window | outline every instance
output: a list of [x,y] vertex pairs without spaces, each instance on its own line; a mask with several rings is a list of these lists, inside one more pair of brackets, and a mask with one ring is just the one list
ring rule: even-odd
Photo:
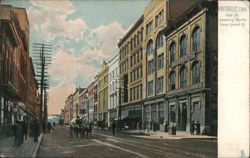
[[159,112],[158,117],[159,115],[159,123],[162,124],[164,123],[165,113],[165,111],[164,102],[160,102],[158,106]]
[[144,59],[143,58],[143,50],[141,48],[140,53],[140,60]]
[[154,60],[150,60],[149,62],[148,60],[148,74],[150,74],[154,72]]
[[139,73],[140,69],[141,68],[137,68],[137,72],[136,70],[137,75],[137,79],[141,78],[140,77],[140,71]]
[[185,66],[182,66],[180,69],[180,87],[185,87],[187,82],[186,77],[186,70]]
[[148,55],[153,53],[153,42],[154,41],[150,40],[147,45],[147,53]]
[[163,10],[159,12],[159,13],[155,18],[155,28],[159,26],[163,21],[164,20],[163,17]]
[[150,34],[152,31],[152,25],[153,21],[150,21],[146,26],[146,35]]
[[142,78],[143,74],[142,65],[140,68],[140,75]]
[[140,39],[139,40],[140,36],[140,31],[138,31],[137,34],[137,45],[139,45]]
[[140,33],[141,37],[140,40],[143,41],[143,33],[144,29],[142,27],[141,30],[141,35]]
[[163,54],[162,54],[158,56],[157,59],[157,68],[158,70],[163,68],[164,65]]
[[136,38],[137,38],[135,34],[134,36],[134,40],[133,38],[134,45],[133,43],[135,49],[136,45]]
[[149,97],[150,96],[153,94],[153,81],[149,81],[151,82],[148,82],[148,93],[147,91]]
[[192,51],[196,52],[195,53],[199,51],[200,51],[200,26],[199,28],[198,26],[194,28],[192,36]]
[[186,35],[183,35],[180,40],[180,57],[184,57],[182,56],[186,55],[187,44],[187,40]]
[[175,60],[176,46],[175,42],[172,42],[170,45],[170,50],[169,48],[170,54],[170,64],[172,64]]
[[137,86],[137,98],[138,100],[140,98],[139,94],[140,96],[140,86]]
[[170,74],[170,90],[175,90],[176,79],[176,75],[174,71],[173,70]]
[[160,16],[158,14],[155,18],[155,27],[158,27],[160,23]]
[[133,95],[134,92],[132,87],[130,90],[130,99],[132,102],[133,99],[133,97],[134,93]]
[[200,70],[199,61],[198,63],[197,61],[193,63],[192,68],[192,82],[193,84],[201,82],[200,81]]
[[134,93],[135,99],[135,100],[139,98],[137,97],[138,93],[137,87],[133,88],[135,89],[135,95]]
[[156,41],[156,45],[157,49],[161,48],[163,45],[163,34],[164,33],[160,32],[157,37]]
[[156,93],[158,94],[163,92],[163,77],[161,77],[157,79],[157,84],[156,89],[157,87],[156,91],[158,91]]
[[132,51],[133,47],[133,38],[131,38],[130,43],[130,51]]

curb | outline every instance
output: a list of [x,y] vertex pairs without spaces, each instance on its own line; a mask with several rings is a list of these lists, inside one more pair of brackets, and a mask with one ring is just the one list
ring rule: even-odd
[[150,136],[150,133],[140,132],[133,133],[122,131],[119,132],[121,133],[131,135],[139,135]]
[[37,145],[34,152],[33,151],[32,158],[36,158],[38,150],[43,139],[44,135],[42,132],[40,140]]

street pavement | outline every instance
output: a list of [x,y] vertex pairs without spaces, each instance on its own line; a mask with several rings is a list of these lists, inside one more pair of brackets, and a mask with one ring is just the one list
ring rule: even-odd
[[103,130],[93,130],[92,138],[84,139],[86,138],[80,139],[70,137],[69,130],[66,126],[58,126],[53,132],[45,134],[38,152],[37,157],[76,157],[99,158],[111,157],[116,158],[134,158],[132,157],[155,158],[168,157],[172,158],[183,157],[210,157],[217,157],[217,139],[210,137],[205,138],[192,136],[193,137],[183,137],[183,136],[179,139],[170,139],[170,136],[166,137],[162,136],[158,133],[152,134],[148,136],[138,137],[138,135],[134,135],[123,133],[117,133],[114,137],[111,131]]
[[14,146],[13,147],[14,141],[14,137],[7,137],[1,138],[0,145],[0,157],[36,157],[37,152],[39,148],[43,135],[44,134],[41,134],[38,139],[38,142],[34,142],[33,139],[33,137],[30,137],[28,136],[27,140],[24,140],[23,144],[18,147]]

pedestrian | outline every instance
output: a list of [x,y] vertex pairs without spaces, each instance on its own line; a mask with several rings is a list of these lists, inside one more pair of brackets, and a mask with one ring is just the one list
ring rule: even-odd
[[38,142],[39,130],[39,126],[38,121],[39,120],[35,119],[34,119],[33,124],[32,128],[33,126],[32,132],[33,130],[34,142]]
[[16,135],[17,141],[16,142],[16,146],[20,146],[23,142],[23,129],[21,121],[17,121],[17,126]]
[[113,135],[115,135],[115,131],[116,127],[115,121],[113,121],[112,124],[112,129]]
[[199,135],[200,133],[200,125],[199,121],[197,121],[196,126],[196,134]]
[[92,130],[93,126],[92,128],[92,122],[90,122],[89,125],[89,129],[90,137],[92,137]]
[[156,132],[157,125],[156,121],[153,121],[153,131]]
[[195,127],[194,119],[191,123],[190,129],[191,135],[194,135],[194,127],[195,129],[194,125]]
[[14,138],[14,145],[12,146],[16,146],[17,137],[16,137],[17,123],[14,123],[14,125],[12,127]]
[[50,122],[47,123],[47,127],[49,134],[51,131],[51,129],[52,127]]
[[25,139],[26,140],[27,140],[28,128],[27,124],[24,120],[22,125],[23,129],[23,135]]
[[70,136],[73,137],[73,131],[74,127],[73,129],[73,124],[70,124]]

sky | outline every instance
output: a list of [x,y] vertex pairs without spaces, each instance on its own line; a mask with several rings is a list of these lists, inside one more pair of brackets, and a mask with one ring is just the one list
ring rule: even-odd
[[140,17],[143,13],[144,8],[151,0],[2,0],[2,3],[6,4],[10,4],[16,7],[21,7],[26,8],[30,27],[30,53],[32,57],[32,43],[43,43],[53,45],[52,60],[48,70],[50,77],[50,84],[48,108],[48,114],[59,114],[64,105],[66,98],[72,93],[73,93],[76,87],[86,87],[93,81],[94,77],[98,72],[103,61],[103,60],[107,61],[116,54],[118,53],[118,49],[117,44],[120,38],[122,38],[131,27]]

